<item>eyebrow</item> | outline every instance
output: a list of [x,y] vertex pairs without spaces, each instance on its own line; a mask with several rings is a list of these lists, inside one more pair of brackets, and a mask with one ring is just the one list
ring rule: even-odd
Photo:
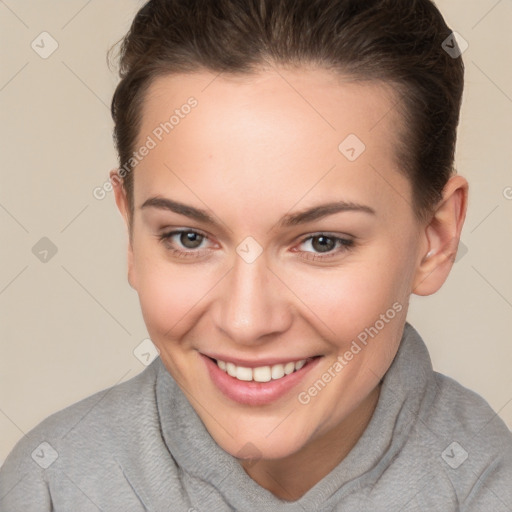
[[[313,221],[340,212],[355,211],[372,215],[376,215],[375,210],[368,206],[346,201],[338,201],[317,205],[296,213],[285,215],[278,223],[278,227],[289,227],[298,225]],[[149,198],[141,205],[141,209],[152,207],[169,211],[188,217],[209,225],[215,226],[218,224],[211,215],[205,210],[190,206],[164,197],[157,196]]]

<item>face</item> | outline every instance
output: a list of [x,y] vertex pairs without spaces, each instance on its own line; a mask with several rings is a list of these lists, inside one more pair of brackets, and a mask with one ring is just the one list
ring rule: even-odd
[[[400,172],[395,150],[401,121],[393,107],[395,99],[390,88],[374,82],[357,83],[324,70],[266,71],[243,77],[216,76],[207,72],[161,77],[152,84],[146,97],[137,148],[146,144],[150,149],[134,170],[134,212],[129,260],[129,282],[138,292],[145,323],[162,359],[217,443],[235,456],[250,443],[262,458],[275,459],[290,455],[332,431],[364,407],[397,351],[420,256],[422,229],[413,213],[411,183]],[[164,124],[177,109],[171,128]]]

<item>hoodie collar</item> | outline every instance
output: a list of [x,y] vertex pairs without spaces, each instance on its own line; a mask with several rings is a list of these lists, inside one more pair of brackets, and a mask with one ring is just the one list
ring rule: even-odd
[[[417,332],[410,324],[406,323],[398,351],[383,380],[378,403],[369,424],[356,444],[345,458],[326,476],[298,500],[291,502],[281,500],[252,480],[244,471],[238,460],[223,450],[210,435],[186,397],[160,360],[155,361],[157,374],[156,385],[156,401],[163,440],[173,460],[189,476],[211,486],[211,491],[205,493],[204,503],[194,502],[207,508],[212,499],[211,492],[219,494],[219,500],[223,501],[236,510],[249,510],[293,512],[328,509],[342,500],[344,495],[361,485],[361,478],[367,486],[377,480],[393,458],[399,453],[406,441],[408,433],[418,415],[423,401],[433,399],[426,396],[429,379],[433,378],[432,364],[425,344]],[[161,474],[155,474],[153,478],[161,479]]]

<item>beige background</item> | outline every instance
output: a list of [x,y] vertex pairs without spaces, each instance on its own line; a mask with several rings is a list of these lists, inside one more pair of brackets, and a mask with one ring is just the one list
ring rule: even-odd
[[[104,200],[94,199],[92,189],[103,184],[117,161],[112,144],[109,105],[117,78],[106,66],[106,50],[125,33],[141,2],[126,0],[8,0],[0,1],[1,64],[0,68],[1,154],[0,222],[3,236],[0,270],[0,464],[16,442],[47,415],[104,388],[133,377],[145,367],[132,352],[147,336],[136,294],[126,282],[125,230],[110,192]],[[509,0],[439,0],[439,6],[453,30],[459,32],[470,45],[464,55],[467,69],[467,82],[457,157],[458,170],[471,181],[470,207],[462,238],[464,247],[444,288],[432,298],[413,297],[409,319],[429,345],[435,368],[480,393],[512,428],[512,271],[512,174],[510,169],[512,140],[512,68],[510,64],[512,4]],[[50,238],[58,252],[43,264],[31,250],[42,237]],[[58,49],[45,60],[30,47],[33,40],[39,52],[51,50],[49,36],[37,37],[45,30],[58,42]]]

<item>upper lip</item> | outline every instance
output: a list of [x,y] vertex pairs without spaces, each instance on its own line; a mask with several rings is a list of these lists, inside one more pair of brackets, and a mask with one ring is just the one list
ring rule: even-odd
[[309,359],[315,357],[320,357],[317,355],[313,356],[295,357],[291,356],[287,358],[273,358],[254,360],[246,360],[230,356],[226,356],[218,354],[208,353],[209,354],[203,353],[201,354],[212,359],[219,360],[232,363],[238,366],[249,368],[253,368],[267,366],[273,366],[279,364],[285,364],[291,362],[295,362]]

